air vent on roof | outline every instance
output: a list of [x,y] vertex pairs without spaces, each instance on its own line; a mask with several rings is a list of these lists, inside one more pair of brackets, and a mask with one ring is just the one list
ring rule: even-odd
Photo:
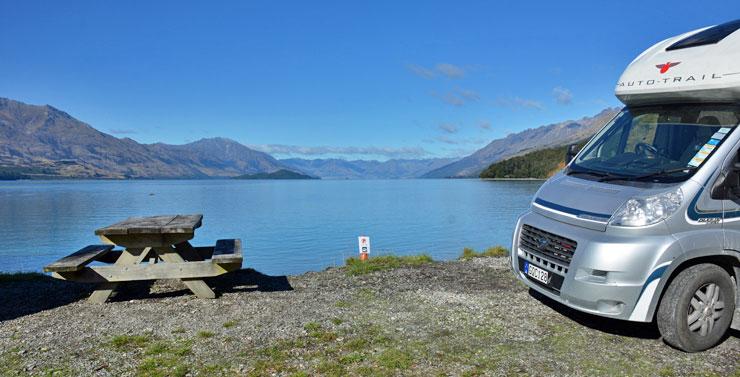
[[678,41],[667,48],[666,51],[674,50],[693,47],[718,43],[720,41],[740,28],[740,20],[736,20],[709,28]]

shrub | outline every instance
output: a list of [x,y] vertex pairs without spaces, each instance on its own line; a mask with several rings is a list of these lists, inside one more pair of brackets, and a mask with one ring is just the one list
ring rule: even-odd
[[403,267],[409,267],[418,266],[434,262],[430,256],[425,254],[420,255],[402,256],[387,255],[369,258],[367,261],[361,261],[359,258],[353,257],[346,259],[346,270],[349,275],[360,275],[378,271],[387,270]]
[[464,248],[459,260],[469,260],[474,258],[487,257],[504,257],[508,255],[509,251],[505,247],[501,246],[494,246],[489,248],[482,252],[477,252],[471,248]]

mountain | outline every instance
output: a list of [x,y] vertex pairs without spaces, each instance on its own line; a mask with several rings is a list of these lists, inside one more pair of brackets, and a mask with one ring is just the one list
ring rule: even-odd
[[282,169],[277,171],[269,173],[263,173],[247,174],[234,177],[234,179],[251,180],[310,180],[321,179],[307,175],[284,169]]
[[444,158],[432,159],[395,159],[379,162],[381,161],[329,159],[319,159],[311,160],[295,158],[279,160],[279,162],[289,167],[311,175],[327,179],[394,179],[417,178],[430,171],[453,162],[455,159]]
[[608,108],[591,117],[584,117],[575,121],[571,120],[530,129],[495,140],[473,154],[429,172],[423,175],[424,178],[453,178],[476,177],[491,164],[508,158],[520,155],[529,151],[540,149],[560,146],[580,141],[592,135],[618,112],[619,108]]
[[276,171],[285,167],[269,154],[251,149],[233,140],[219,137],[199,140],[188,144],[180,145],[170,145],[160,143],[149,145],[150,149],[159,156],[166,156],[169,160],[181,165],[197,169],[199,173],[209,177],[225,177],[243,174],[250,174]]
[[203,139],[183,145],[157,144],[141,144],[129,138],[118,138],[100,131],[49,105],[43,106],[31,105],[0,97],[0,179],[35,178],[196,178],[229,177],[261,173],[270,173],[285,169],[321,178],[352,179],[416,178],[429,171],[450,163],[452,159],[370,161],[320,160],[291,159],[279,161],[266,153],[251,149],[235,141],[224,138]]
[[44,106],[31,105],[0,97],[0,167],[11,168],[27,177],[125,178],[191,178],[226,177],[244,174],[275,171],[285,167],[267,153],[253,150],[232,140],[222,138],[206,139],[183,145],[153,144],[141,144],[129,138],[118,138],[99,131],[64,112],[48,105]]

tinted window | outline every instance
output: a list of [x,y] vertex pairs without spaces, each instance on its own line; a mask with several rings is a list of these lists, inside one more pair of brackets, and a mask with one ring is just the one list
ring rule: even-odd
[[665,49],[668,51],[717,43],[740,28],[740,20],[736,20],[715,26],[687,37],[673,44]]

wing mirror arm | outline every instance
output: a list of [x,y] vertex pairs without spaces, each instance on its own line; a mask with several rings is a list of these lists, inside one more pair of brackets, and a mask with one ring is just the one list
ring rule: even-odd
[[566,165],[570,163],[575,157],[578,153],[579,149],[577,144],[572,144],[567,147],[567,149],[565,159],[565,161]]

